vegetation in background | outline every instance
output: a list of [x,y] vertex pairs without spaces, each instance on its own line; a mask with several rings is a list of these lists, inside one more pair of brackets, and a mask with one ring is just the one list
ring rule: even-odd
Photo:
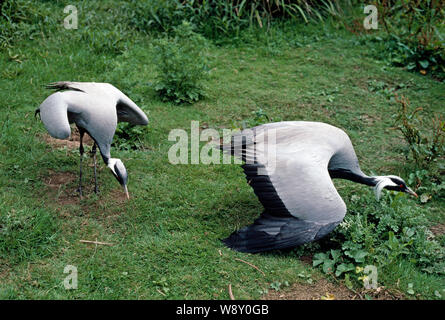
[[372,2],[377,6],[380,25],[385,31],[386,35],[371,35],[365,38],[366,41],[373,40],[377,45],[373,54],[396,66],[406,67],[407,70],[420,72],[423,74],[431,74],[441,80],[445,79],[445,36],[444,32],[445,10],[445,2],[440,0],[428,0],[424,1],[412,0],[401,0],[395,1],[380,0]]
[[34,6],[29,1],[21,0],[6,0],[4,1],[0,1],[0,50],[11,46],[15,42],[19,40],[30,40],[40,33],[45,33],[49,31],[49,29],[55,25],[55,20],[49,15],[47,10],[40,6]]
[[180,24],[185,20],[197,26],[198,32],[210,39],[216,40],[225,37],[239,37],[241,32],[250,27],[269,28],[273,19],[290,19],[296,21],[302,20],[306,22],[315,19],[321,22],[327,15],[340,10],[339,1],[325,0],[316,1],[302,0],[219,0],[202,1],[194,0],[189,1],[169,0],[163,1],[151,0],[134,1],[126,5],[127,14],[130,25],[140,31],[148,32],[153,30],[164,31],[169,31]]
[[[417,108],[411,111],[409,100],[402,95],[399,99],[396,93],[396,102],[398,107],[395,119],[396,128],[401,132],[407,144],[406,157],[408,160],[410,155],[414,161],[415,167],[415,172],[410,174],[408,182],[414,184],[413,188],[425,192],[421,196],[421,202],[427,202],[431,196],[438,197],[445,197],[445,181],[443,181],[443,176],[445,172],[445,121],[436,113],[431,120],[421,117],[422,108]],[[426,127],[430,130],[422,130],[421,127]],[[422,121],[429,124],[422,126]]]
[[111,28],[89,27],[81,28],[76,36],[77,36],[77,41],[81,42],[85,44],[96,54],[107,54],[116,55],[121,54],[127,50],[126,46],[128,45],[127,39],[130,37],[130,33],[124,28],[119,24],[118,24]]
[[155,59],[158,69],[158,73],[155,81],[153,87],[164,100],[169,100],[178,103],[191,103],[197,101],[205,96],[205,87],[203,83],[204,78],[208,75],[209,70],[208,65],[207,47],[208,45],[206,39],[193,31],[193,25],[184,21],[182,24],[174,28],[173,36],[160,39],[154,42],[155,55]]
[[445,155],[445,121],[439,118],[438,114],[435,115],[433,119],[426,119],[430,127],[430,133],[425,133],[420,131],[420,122],[425,120],[421,118],[420,113],[423,108],[417,108],[410,112],[410,106],[409,99],[402,95],[400,98],[396,95],[396,101],[399,105],[395,119],[398,131],[400,130],[408,144],[412,156],[416,164],[420,168],[429,168],[432,161],[436,161]]
[[120,122],[117,126],[113,140],[112,147],[114,147],[123,150],[144,150],[144,143],[140,140],[149,130],[147,126],[132,125],[126,122]]

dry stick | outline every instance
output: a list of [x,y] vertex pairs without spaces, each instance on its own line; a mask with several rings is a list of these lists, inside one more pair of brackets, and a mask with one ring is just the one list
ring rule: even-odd
[[238,258],[235,258],[235,260],[237,260],[246,264],[256,269],[257,270],[265,276],[265,273],[256,266],[248,262]]
[[167,295],[161,291],[162,290],[156,289],[158,293],[159,293],[163,296],[165,297]]
[[79,242],[84,243],[94,244],[99,245],[104,245],[113,246],[113,244],[112,243],[102,242],[95,241],[83,240],[79,240]]
[[231,284],[228,285],[228,289],[229,295],[231,300],[235,300],[234,296],[233,296]]

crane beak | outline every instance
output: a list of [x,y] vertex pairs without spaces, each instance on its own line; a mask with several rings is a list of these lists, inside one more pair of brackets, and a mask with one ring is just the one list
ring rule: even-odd
[[416,197],[417,198],[418,196],[415,192],[408,187],[407,187],[405,192],[411,195]]
[[127,187],[126,185],[122,186],[124,187],[125,194],[127,199],[130,199]]

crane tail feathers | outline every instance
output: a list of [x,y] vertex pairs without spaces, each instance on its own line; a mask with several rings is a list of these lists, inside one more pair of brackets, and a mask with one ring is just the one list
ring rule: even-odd
[[79,91],[84,92],[84,91],[76,87],[75,88],[75,83],[67,81],[60,81],[56,82],[50,83],[44,86],[47,89],[52,89],[58,91],[64,90],[68,90]]

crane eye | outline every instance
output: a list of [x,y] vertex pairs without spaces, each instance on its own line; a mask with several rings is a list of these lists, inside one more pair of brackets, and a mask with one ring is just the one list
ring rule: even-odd
[[401,188],[403,188],[403,185],[401,184],[398,186]]

